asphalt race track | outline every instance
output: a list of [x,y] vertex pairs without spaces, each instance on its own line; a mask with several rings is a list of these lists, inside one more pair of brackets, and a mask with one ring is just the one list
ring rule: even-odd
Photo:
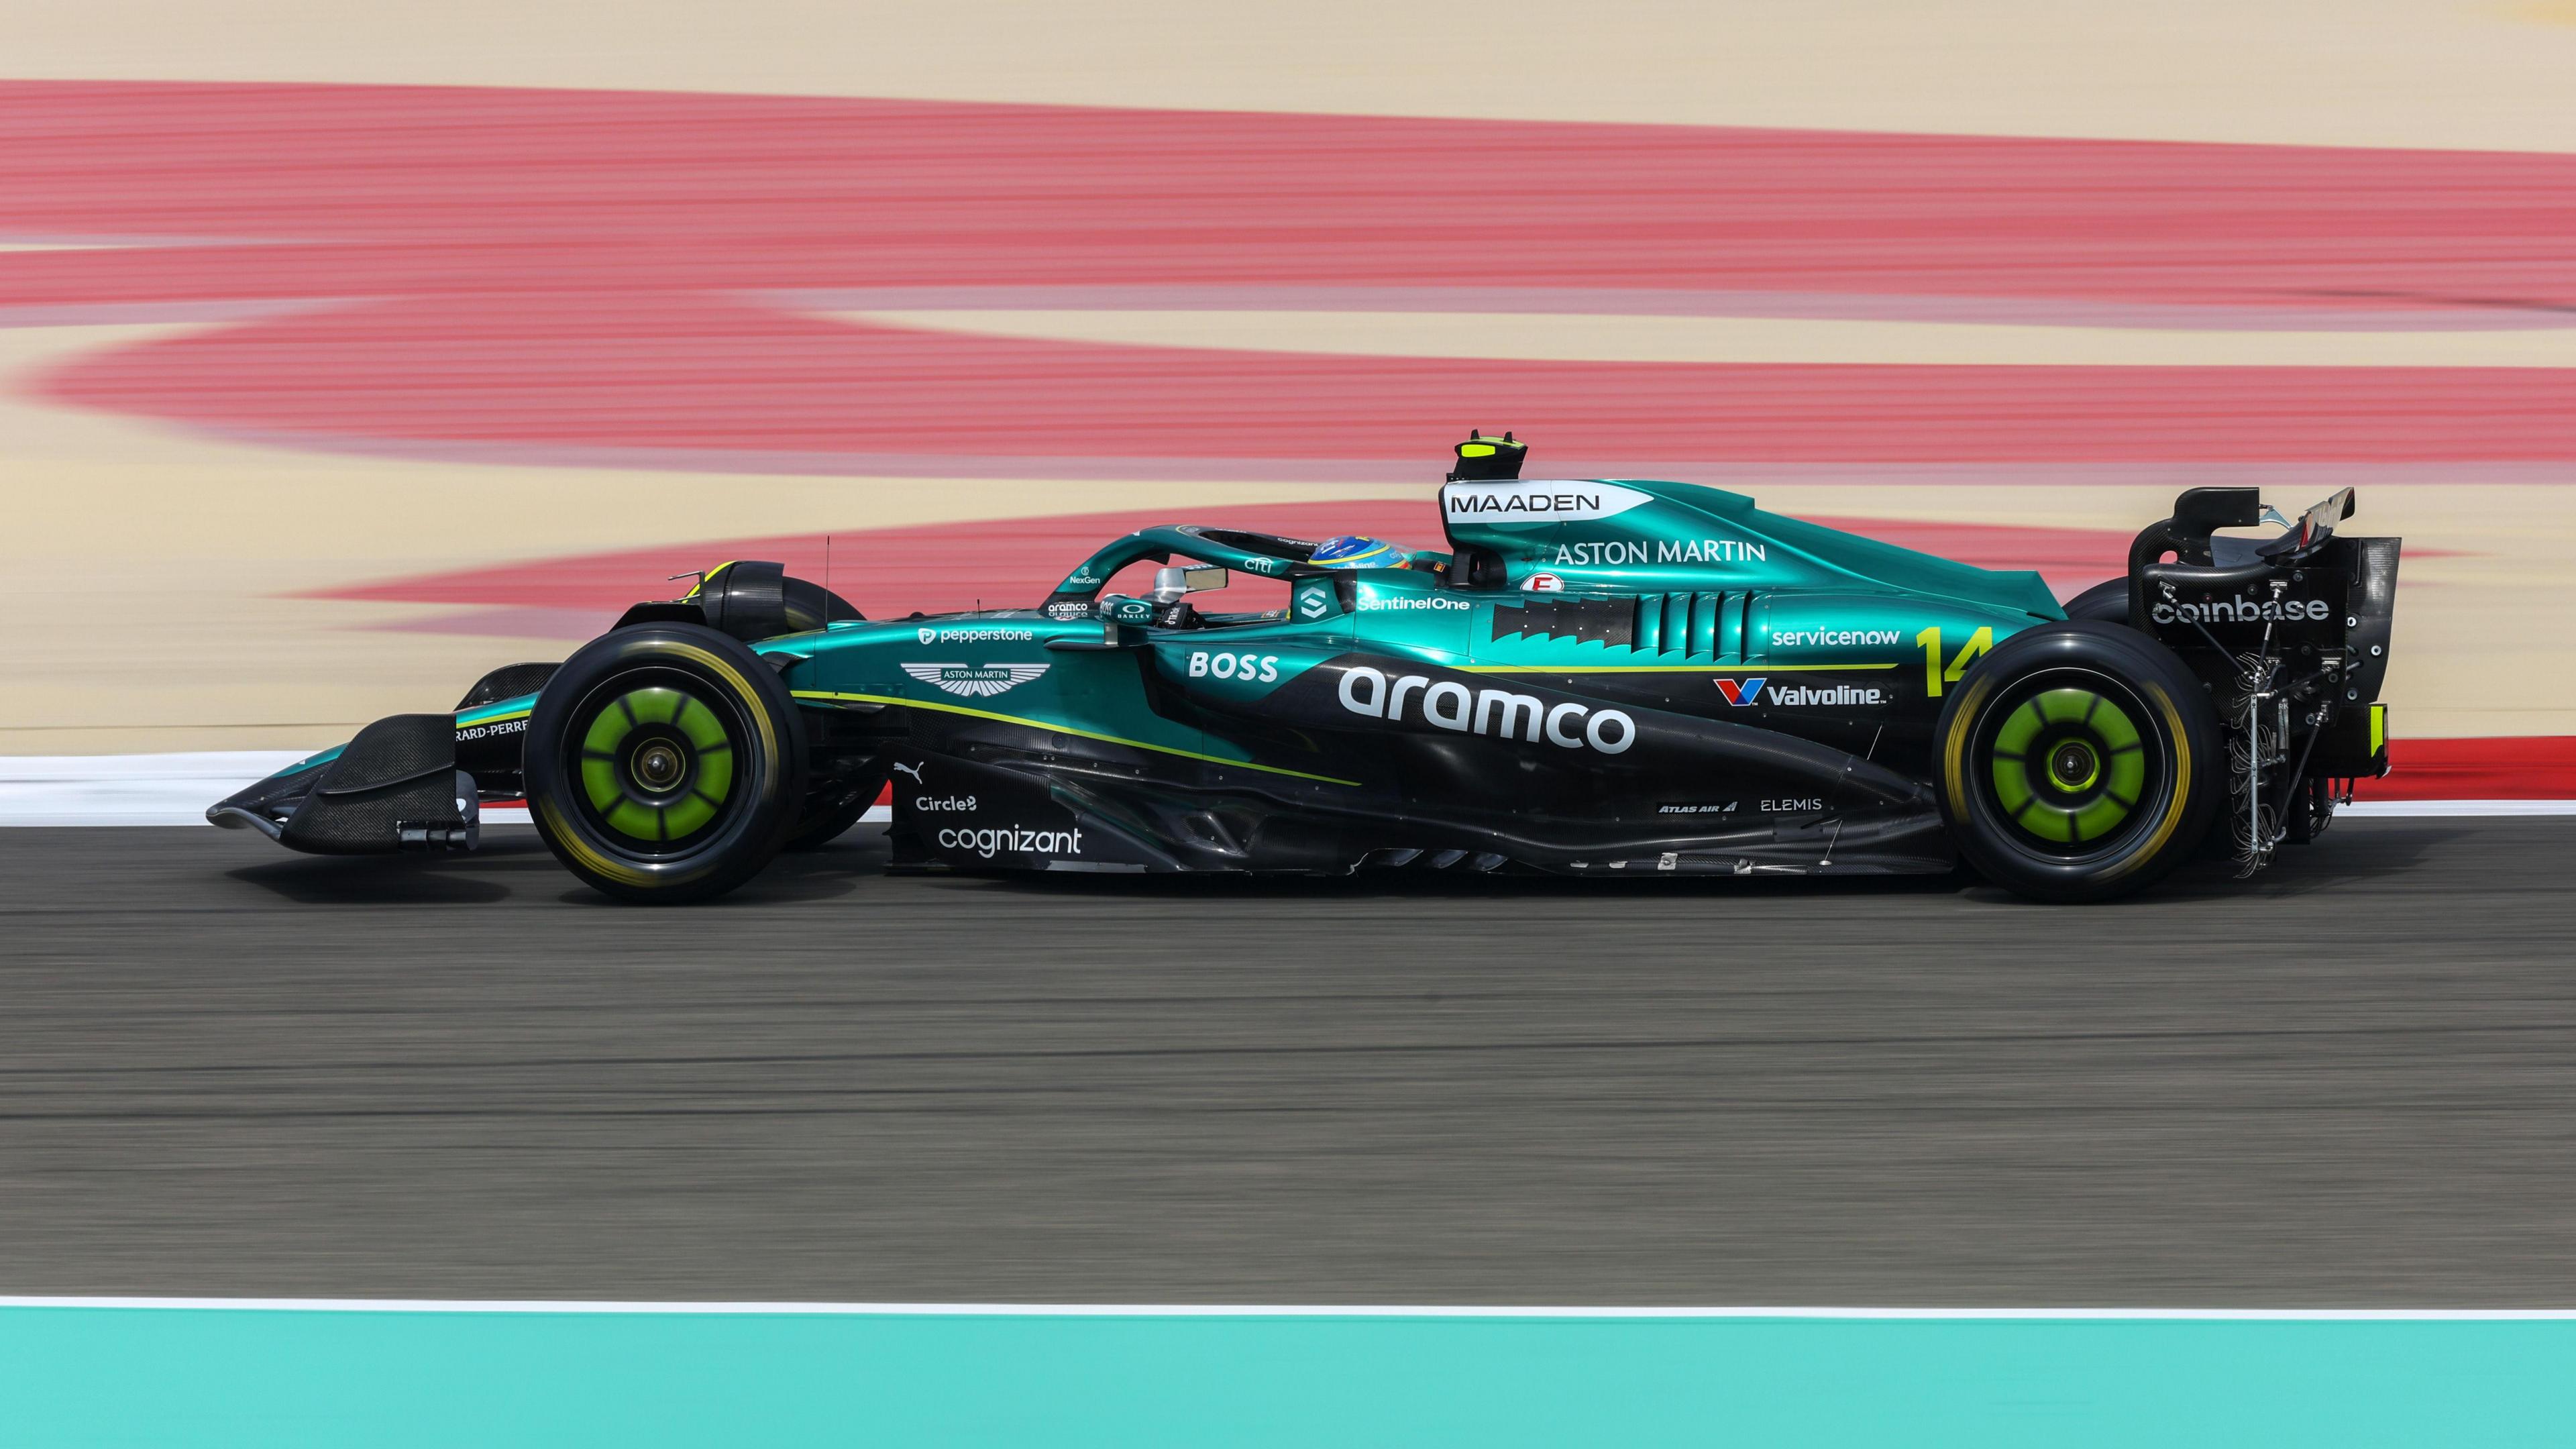
[[872,827],[708,909],[611,908],[574,886],[523,828],[480,856],[436,863],[295,858],[256,838],[202,829],[0,830],[0,1276],[16,1293],[1116,1302],[2317,1306],[2565,1305],[2576,1278],[2576,821],[2349,821],[2248,888],[2211,869],[2120,907],[2054,911],[1946,883],[1530,883],[1402,876],[1318,885],[880,878]]

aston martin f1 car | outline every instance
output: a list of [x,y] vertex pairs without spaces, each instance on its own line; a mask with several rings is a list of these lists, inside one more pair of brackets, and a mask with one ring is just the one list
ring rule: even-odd
[[[2197,850],[2232,851],[2246,873],[2321,831],[2358,779],[2386,772],[2385,676],[2400,540],[2341,536],[2350,489],[2290,520],[2243,488],[2194,488],[2134,540],[2125,574],[2060,605],[2036,573],[1987,571],[1757,509],[1748,496],[1670,481],[1522,479],[1523,442],[1469,435],[1438,497],[1447,550],[1351,549],[1216,526],[1148,527],[1098,548],[1033,607],[874,620],[774,563],[735,561],[706,570],[685,598],[641,603],[566,661],[495,669],[450,712],[395,716],[210,808],[209,818],[314,853],[472,849],[483,803],[524,798],[551,852],[591,887],[631,902],[701,901],[849,828],[892,781],[891,867],[956,871],[1341,873],[1380,868],[1598,876],[1975,872],[2026,897],[2102,900],[2149,884]],[[1212,595],[1256,579],[1275,606],[1229,613]]]

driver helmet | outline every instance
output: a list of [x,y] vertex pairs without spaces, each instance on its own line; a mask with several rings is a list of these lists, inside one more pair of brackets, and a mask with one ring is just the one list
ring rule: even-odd
[[1311,563],[1329,568],[1366,569],[1407,567],[1409,551],[1383,540],[1357,535],[1345,535],[1328,539],[1316,547],[1311,556]]

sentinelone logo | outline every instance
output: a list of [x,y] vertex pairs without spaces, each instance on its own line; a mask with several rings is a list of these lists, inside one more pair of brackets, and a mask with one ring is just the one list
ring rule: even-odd
[[940,848],[970,852],[983,859],[990,859],[1000,852],[1061,856],[1082,854],[1081,829],[1035,830],[1014,825],[995,828],[942,828],[935,838]]
[[1429,610],[1438,611],[1455,610],[1464,611],[1473,607],[1468,601],[1439,595],[1400,596],[1362,596],[1357,602],[1358,611]]
[[2239,597],[2196,604],[2159,602],[2150,607],[2151,618],[2156,622],[2222,623],[2324,621],[2331,617],[2328,604],[2321,600],[2269,600]]

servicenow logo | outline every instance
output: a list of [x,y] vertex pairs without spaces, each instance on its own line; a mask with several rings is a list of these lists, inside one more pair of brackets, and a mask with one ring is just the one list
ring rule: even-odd
[[1617,709],[1599,709],[1569,701],[1550,706],[1537,696],[1490,688],[1472,690],[1464,683],[1409,674],[1392,677],[1370,666],[1347,668],[1340,679],[1338,695],[1342,707],[1355,714],[1402,724],[1410,707],[1414,718],[1437,729],[1537,742],[1542,739],[1563,749],[1589,749],[1607,755],[1623,753],[1633,745],[1638,730],[1631,716]]

